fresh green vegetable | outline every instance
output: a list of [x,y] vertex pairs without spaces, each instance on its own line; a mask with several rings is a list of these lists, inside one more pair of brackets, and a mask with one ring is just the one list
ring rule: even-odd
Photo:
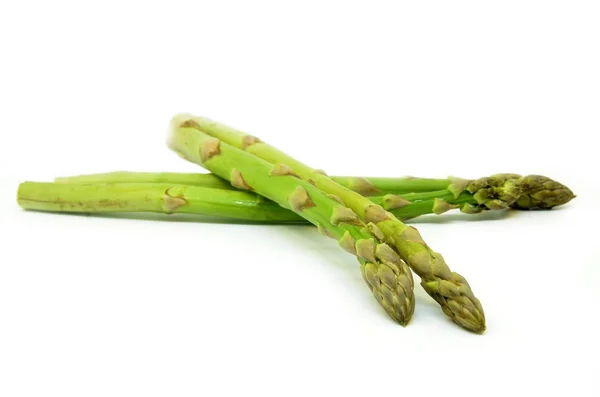
[[17,195],[18,204],[25,209],[43,211],[85,213],[126,212],[180,213],[197,214],[224,219],[266,223],[313,223],[322,234],[336,239],[340,247],[357,257],[363,278],[378,301],[392,318],[404,326],[411,320],[415,306],[411,269],[421,277],[421,285],[441,306],[444,313],[463,328],[480,333],[486,328],[482,306],[463,277],[451,271],[440,254],[432,250],[423,240],[418,231],[402,222],[426,214],[440,214],[456,208],[468,214],[511,208],[523,210],[548,209],[568,203],[576,196],[565,186],[544,176],[534,175],[499,174],[474,180],[449,177],[445,179],[336,176],[329,177],[322,171],[313,169],[253,136],[208,119],[180,114],[173,119],[169,146],[187,160],[205,167],[215,174],[149,173],[116,172],[56,178],[55,183],[25,182],[20,184]]
[[[452,177],[445,179],[417,178],[413,177],[394,178],[382,177],[359,177],[337,176],[330,177],[341,185],[371,198],[389,195],[404,195],[408,193],[427,193],[451,190],[455,199],[462,192],[470,192],[475,197],[468,204],[479,206],[483,209],[493,209],[485,206],[485,201],[489,198],[482,193],[477,194],[478,190],[485,189],[494,198],[499,198],[506,183],[518,184],[519,193],[517,200],[513,202],[507,201],[504,195],[505,204],[499,203],[501,207],[508,206],[512,208],[525,210],[536,209],[548,209],[565,204],[572,200],[575,196],[571,190],[562,184],[547,177],[538,175],[521,176],[516,174],[499,174],[469,181],[465,187],[464,183],[465,179]],[[82,175],[56,178],[55,183],[168,183],[226,189],[234,189],[228,182],[212,174],[162,172],[158,173],[117,171],[106,173]],[[497,205],[490,204],[496,209]]]
[[[19,204],[26,209],[43,211],[96,213],[105,212],[152,212],[169,214],[174,213],[188,213],[237,220],[244,220],[267,223],[307,223],[304,218],[255,193],[237,189],[225,189],[164,183],[131,182],[113,183],[66,183],[24,182],[19,187],[17,198]],[[431,212],[439,214],[452,208],[474,202],[472,195],[464,192],[456,199],[446,190],[436,192],[418,193],[369,198],[374,202],[382,205],[396,215],[399,219],[408,220]],[[172,211],[169,203],[174,193],[185,202]]]
[[[466,279],[457,273],[452,272],[441,255],[430,248],[424,241],[416,228],[408,226],[399,220],[392,214],[363,196],[337,183],[322,172],[311,168],[271,146],[261,142],[258,138],[205,118],[190,117],[189,115],[180,115],[173,118],[174,131],[197,131],[199,135],[207,134],[215,138],[215,147],[221,141],[250,153],[278,167],[287,170],[289,175],[298,177],[314,185],[323,191],[338,198],[365,223],[373,224],[383,233],[384,241],[393,244],[400,255],[406,262],[421,278],[421,284],[429,295],[439,303],[443,310],[454,322],[471,331],[480,333],[485,330],[485,315],[480,302],[473,293]],[[181,139],[171,143],[170,147],[183,153],[184,159],[198,153],[199,145],[183,152]],[[205,167],[225,179],[229,174],[223,171]],[[243,168],[249,174],[253,173],[252,166]],[[232,167],[241,167],[238,163],[230,161]],[[250,183],[244,186],[254,186]],[[193,134],[187,133],[188,137]],[[234,180],[234,176],[229,177]]]
[[174,128],[170,137],[169,146],[187,160],[203,166],[220,177],[229,180],[234,187],[255,192],[296,213],[319,228],[322,233],[336,239],[341,247],[358,258],[364,279],[378,301],[392,318],[404,326],[408,323],[414,311],[414,298],[412,274],[408,266],[392,248],[382,241],[381,231],[373,224],[364,224],[352,211],[336,200],[309,183],[296,177],[285,167],[271,164],[239,149],[232,147],[193,128]]
[[[403,179],[389,178],[388,179],[396,181],[395,187],[400,191],[409,187],[421,189],[431,181],[435,181],[429,186],[438,187],[445,185],[443,189],[435,191],[423,191],[419,193],[403,193],[369,197],[369,199],[394,214],[398,219],[406,220],[430,213],[439,214],[457,208],[466,213],[478,213],[484,210],[495,210],[508,208],[535,209],[549,209],[568,202],[575,196],[567,187],[546,177],[534,175],[522,177],[515,174],[499,174],[494,176],[467,181],[457,178],[451,178],[447,180],[415,179],[422,185],[404,184]],[[198,186],[232,190],[236,190],[230,183],[213,174],[128,172],[119,171],[101,174],[82,175],[58,178],[54,181],[63,184],[117,183],[165,183]],[[263,219],[270,219],[274,221],[289,221],[289,216],[280,217],[275,213],[271,218],[265,215]],[[228,204],[229,198],[224,194],[222,204]],[[194,195],[193,200],[202,200],[202,196]],[[262,206],[261,210],[269,211],[270,206]],[[386,178],[370,178],[380,182]]]
[[236,190],[228,190],[195,186],[160,183],[76,184],[67,184],[36,182],[24,182],[19,185],[17,200],[21,207],[32,210],[63,212],[97,213],[104,212],[129,212],[180,213],[196,214],[238,220],[268,222],[304,222],[303,218],[271,201],[251,192]]

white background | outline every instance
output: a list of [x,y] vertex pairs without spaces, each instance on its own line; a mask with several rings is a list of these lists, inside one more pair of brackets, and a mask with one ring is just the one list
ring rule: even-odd
[[[597,1],[514,1],[370,2],[306,1],[298,2],[147,2],[3,1],[0,10],[0,396],[216,396],[257,394],[265,396],[346,395],[479,395],[568,393],[581,396],[598,395],[600,249],[597,242],[599,181],[596,137],[600,127],[600,9]],[[442,253],[452,268],[466,276],[486,309],[488,329],[482,337],[465,332],[445,318],[436,304],[417,286],[417,308],[411,324],[403,329],[388,318],[363,283],[356,260],[308,227],[221,224],[45,214],[21,211],[14,199],[19,181],[46,181],[56,176],[109,171],[193,171],[201,169],[180,159],[165,147],[166,128],[172,114],[188,111],[219,120],[252,133],[330,174],[480,177],[499,172],[548,175],[570,186],[579,197],[563,208],[547,212],[428,217],[414,222],[432,248]]]

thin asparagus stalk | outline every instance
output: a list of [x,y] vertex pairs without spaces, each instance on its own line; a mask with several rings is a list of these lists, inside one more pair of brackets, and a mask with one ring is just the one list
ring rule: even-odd
[[194,186],[157,183],[80,184],[66,184],[35,182],[24,182],[19,185],[17,196],[18,204],[25,209],[45,211],[93,213],[112,212],[148,212],[169,214],[174,213],[184,213],[250,221],[267,222],[302,222],[303,218],[271,201],[250,192],[218,189]]
[[174,128],[169,139],[169,146],[187,160],[203,166],[220,177],[229,180],[236,188],[252,190],[296,213],[319,228],[322,233],[336,239],[341,247],[355,255],[358,259],[363,277],[377,300],[391,317],[402,325],[406,325],[414,313],[414,302],[413,281],[410,269],[395,251],[386,244],[380,241],[381,233],[375,225],[362,223],[353,212],[340,203],[309,183],[290,175],[283,169],[233,147],[192,128]]
[[[479,199],[472,200],[468,209],[473,205],[488,209],[484,201],[490,202],[482,193],[476,194],[480,190],[500,186],[513,180],[518,180],[520,195],[515,202],[506,202],[506,205],[516,209],[549,209],[567,203],[575,197],[572,191],[564,185],[544,176],[534,175],[522,176],[514,174],[499,174],[493,176],[470,181],[466,187],[463,183],[464,179],[458,178],[437,179],[408,177],[402,178],[333,176],[334,180],[343,186],[369,197],[379,197],[390,194],[395,195],[404,195],[408,193],[421,193],[437,191],[452,190],[455,199],[463,191],[469,192]],[[58,183],[168,183],[226,189],[234,189],[228,182],[212,174],[160,172],[162,173],[117,171],[108,173],[81,175],[65,177],[54,179]]]
[[55,178],[55,183],[68,184],[86,184],[109,183],[163,183],[179,185],[186,185],[231,190],[235,190],[229,182],[213,174],[207,173],[203,174],[199,173],[150,172],[139,172],[113,171],[115,172],[79,175]]
[[[532,209],[537,208],[549,209],[555,206],[564,204],[574,197],[571,191],[563,185],[543,176],[531,175],[523,177],[513,174],[500,174],[471,181],[455,178],[443,180],[447,187],[441,190],[430,192],[395,194],[387,194],[383,196],[373,196],[368,198],[388,211],[401,220],[406,220],[419,216],[433,213],[438,215],[459,207],[462,212],[472,214],[485,210],[498,210],[508,208]],[[161,182],[177,184],[186,184],[224,189],[235,189],[226,181],[213,174],[173,173],[141,173],[120,171],[108,173],[84,175],[56,178],[57,183],[73,184],[94,183],[150,183]],[[425,182],[431,179],[421,179]]]
[[[214,174],[158,172],[160,173],[139,172],[115,171],[115,172],[95,174],[80,175],[56,178],[54,182],[61,183],[123,183],[127,182],[146,183],[171,183],[228,189],[233,189],[229,183]],[[347,176],[331,177],[342,185],[367,196],[382,195],[390,193],[398,194],[402,193],[423,192],[446,189],[449,183],[447,179],[403,178],[388,178],[378,177],[368,178]]]
[[387,194],[397,194],[417,192],[426,192],[446,189],[449,183],[448,179],[417,178],[415,177],[368,177],[346,176],[331,176],[331,178],[339,184],[364,196],[379,196]]
[[[393,244],[403,259],[421,278],[421,284],[429,295],[433,297],[452,320],[459,325],[471,331],[480,333],[485,330],[485,315],[480,302],[473,293],[466,279],[457,273],[452,272],[441,255],[430,248],[424,241],[416,228],[407,226],[392,214],[363,196],[335,182],[321,171],[315,170],[271,146],[264,143],[255,137],[205,118],[194,117],[189,115],[177,115],[171,122],[187,131],[191,128],[214,137],[216,142],[221,141],[243,150],[267,161],[280,169],[288,170],[289,174],[302,178],[325,192],[337,197],[364,222],[376,225],[383,234],[385,241]],[[174,150],[181,149],[177,144],[171,146]],[[250,172],[252,168],[246,168],[240,172]],[[248,185],[240,184],[240,187],[253,186],[252,182]],[[183,152],[188,159],[191,152]]]
[[[509,179],[517,180],[522,193],[515,202],[509,203],[509,207],[522,210],[543,209],[550,209],[567,203],[576,197],[572,191],[564,185],[545,176],[537,175],[521,176],[517,174],[499,174],[487,177],[474,180],[468,180],[468,186],[463,189],[474,194],[478,189],[493,186],[495,181],[505,182]],[[396,194],[401,195],[407,193],[427,192],[447,189],[451,190],[464,187],[464,179],[451,177],[444,179],[439,179],[408,177],[399,178],[377,177],[347,177],[335,176],[331,178],[342,185],[362,194],[361,192],[366,192],[365,196],[378,196],[386,194]],[[454,190],[455,195],[460,194]]]

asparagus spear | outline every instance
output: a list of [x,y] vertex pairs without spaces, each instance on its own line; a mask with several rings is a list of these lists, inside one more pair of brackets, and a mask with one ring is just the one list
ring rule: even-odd
[[[27,181],[19,185],[17,201],[24,209],[59,212],[79,212],[88,213],[127,212],[186,213],[240,220],[246,220],[267,223],[307,223],[305,219],[269,200],[257,194],[237,189],[233,190],[164,183],[127,182],[117,183],[52,183]],[[441,213],[452,207],[474,201],[471,195],[464,193],[456,199],[446,190],[436,192],[407,194],[400,196],[371,197],[372,201],[387,207],[392,206],[396,208],[392,211],[399,219],[408,220],[427,213]],[[182,199],[181,205],[174,208],[168,203],[172,201],[173,192],[177,192],[177,198]]]
[[[214,174],[184,173],[161,172],[159,173],[116,171],[107,173],[80,175],[56,178],[54,182],[61,183],[114,183],[135,182],[160,183],[164,182],[207,187],[214,187],[227,189],[232,187],[225,181]],[[389,193],[398,193],[423,192],[446,189],[448,181],[444,179],[404,178],[385,178],[377,177],[369,178],[345,176],[331,177],[342,185],[347,187],[366,196],[381,195]]]
[[[267,223],[306,223],[305,219],[269,200],[252,192],[237,189],[233,190],[163,183],[128,182],[116,183],[64,183],[24,182],[19,186],[17,201],[24,209],[60,212],[83,212],[88,213],[111,212],[155,212],[168,214],[176,212],[204,215],[228,219],[245,220]],[[373,202],[383,206],[401,220],[407,220],[430,213],[441,214],[451,209],[460,207],[471,214],[483,210],[471,193],[463,192],[456,198],[447,189],[435,192],[413,193],[370,198]],[[181,192],[179,197],[186,202],[173,210],[163,202],[170,200],[167,192]]]
[[[534,175],[522,177],[515,174],[500,174],[471,181],[456,178],[431,181],[442,181],[447,185],[444,189],[430,192],[395,194],[369,197],[369,199],[395,215],[398,219],[405,220],[430,213],[441,214],[452,209],[459,208],[463,212],[472,214],[491,209],[496,210],[508,208],[529,209],[541,208],[549,209],[570,201],[574,196],[570,190],[563,185],[546,177]],[[164,182],[176,184],[186,184],[198,186],[215,187],[222,189],[235,189],[226,181],[213,174],[126,172],[120,171],[101,174],[94,174],[55,178],[57,183],[71,184],[94,183],[149,183]],[[431,179],[420,179],[425,183]],[[201,199],[200,195],[195,198]]]
[[[211,174],[187,173],[159,172],[160,173],[116,171],[115,172],[95,174],[80,175],[56,178],[54,182],[61,183],[123,183],[127,182],[172,183],[231,189],[231,187],[227,182],[215,175]],[[331,177],[342,185],[347,187],[366,196],[382,195],[392,193],[426,192],[446,189],[449,183],[447,179],[435,179],[407,177],[403,178],[394,178],[376,177],[368,178],[348,176]]]
[[287,210],[273,202],[253,193],[239,190],[228,190],[195,186],[160,183],[79,184],[66,184],[35,182],[24,182],[19,185],[17,199],[19,205],[25,209],[45,211],[93,213],[108,212],[147,212],[171,214],[176,213],[195,214],[250,221],[273,222],[301,222],[305,220],[293,212]]
[[[446,197],[448,188],[453,192],[454,200],[461,192],[470,192],[475,198],[469,201],[467,211],[474,205],[486,209],[482,193],[477,194],[478,190],[501,186],[513,178],[519,186],[521,193],[515,202],[505,202],[507,206],[517,209],[550,209],[567,203],[575,197],[572,191],[567,187],[545,176],[534,175],[522,176],[514,174],[499,174],[489,177],[472,180],[465,186],[461,178],[436,179],[407,177],[403,178],[333,176],[334,180],[343,186],[369,197],[374,201],[381,200],[382,196],[393,195],[399,195],[403,196],[409,193],[420,193],[441,192],[429,197],[433,199],[441,194]],[[117,171],[106,173],[71,176],[56,178],[54,182],[61,183],[168,183],[226,189],[234,189],[228,182],[212,174],[161,172],[161,173]],[[393,196],[388,196],[389,201],[393,201]],[[448,202],[448,198],[438,197]],[[415,200],[423,201],[419,196]]]
[[239,189],[252,190],[296,213],[319,228],[322,233],[336,239],[342,248],[355,255],[358,259],[363,277],[377,300],[391,317],[402,325],[406,325],[414,312],[414,296],[412,275],[408,266],[392,248],[382,241],[381,231],[372,223],[366,225],[358,219],[357,215],[340,203],[317,188],[291,174],[287,168],[271,164],[236,148],[232,147],[193,128],[174,128],[169,139],[169,146],[187,160],[203,166],[220,177],[228,180]]
[[[541,209],[550,209],[567,203],[576,197],[570,189],[564,185],[545,176],[537,175],[521,176],[517,174],[498,174],[490,177],[486,177],[474,180],[469,180],[465,190],[474,193],[479,189],[494,185],[495,180],[504,183],[508,179],[518,180],[519,187],[521,190],[521,194],[516,202],[509,204],[511,208],[524,210]],[[444,179],[439,179],[408,177],[397,178],[381,177],[349,177],[336,176],[330,177],[340,184],[358,192],[366,191],[365,196],[377,196],[387,194],[396,194],[400,195],[408,193],[426,192],[457,188],[457,181],[464,181],[464,179],[451,177]]]
[[[185,129],[191,128],[214,137],[217,142],[221,141],[241,149],[289,171],[290,174],[298,176],[324,191],[337,197],[349,208],[353,210],[363,222],[375,224],[383,234],[386,242],[392,243],[406,262],[421,278],[421,284],[429,295],[433,297],[452,320],[459,325],[471,331],[480,333],[485,330],[485,315],[480,302],[473,293],[466,279],[457,273],[452,272],[441,255],[430,248],[424,241],[416,228],[407,226],[392,214],[363,196],[335,182],[321,171],[313,169],[271,146],[261,142],[258,138],[205,118],[194,117],[189,115],[178,115],[173,118],[172,123]],[[176,144],[171,148],[178,149]]]

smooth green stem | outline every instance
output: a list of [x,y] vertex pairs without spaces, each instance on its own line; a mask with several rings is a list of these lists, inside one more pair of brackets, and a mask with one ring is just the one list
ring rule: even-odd
[[116,171],[114,172],[60,177],[55,179],[55,183],[82,184],[107,183],[161,183],[196,186],[231,190],[235,190],[229,182],[213,174],[162,172],[138,172]]
[[357,178],[363,179],[369,182],[378,192],[374,195],[393,194],[398,194],[416,192],[426,192],[446,189],[451,182],[447,179],[435,179],[427,178],[405,177],[364,177],[332,176],[331,178],[339,184],[356,191],[353,187]]
[[[468,181],[460,178],[439,179],[406,177],[402,178],[337,176],[332,178],[337,183],[362,195],[371,198],[389,194],[402,195],[410,193],[421,193],[446,190],[458,194],[457,191],[468,191],[474,195],[479,206],[486,209],[497,209],[509,207],[522,210],[547,209],[566,204],[575,197],[574,193],[566,186],[545,176],[533,175],[521,176],[514,174],[497,174],[491,177],[486,177]],[[57,178],[56,183],[122,183],[126,182],[151,183],[170,183],[236,190],[228,182],[212,174],[184,173],[163,172],[159,173],[141,172],[119,172],[83,175]]]
[[[134,183],[170,183],[227,189],[234,189],[227,181],[213,174],[161,172],[137,172],[118,171],[114,172],[80,175],[56,178],[55,183]],[[367,196],[378,196],[388,194],[399,194],[415,192],[426,192],[446,189],[450,182],[446,179],[439,179],[404,177],[397,178],[391,177],[367,177],[345,176],[333,176],[334,180],[341,185]]]
[[[411,203],[401,208],[390,208],[385,206],[385,196],[368,197],[376,204],[382,205],[399,219],[408,220],[420,216],[433,213],[434,199],[445,200],[448,204],[457,205],[466,203],[478,205],[472,194],[463,193],[459,199],[454,198],[444,187],[448,184],[448,180],[425,179],[377,178],[368,178],[373,180],[383,187],[387,183],[391,189],[412,189],[418,191],[427,187],[436,187],[445,186],[435,191],[423,190],[419,193],[404,193],[399,195]],[[55,178],[57,183],[81,184],[94,183],[153,183],[157,182],[210,187],[216,187],[229,190],[234,189],[229,182],[213,174],[187,173],[172,173],[128,172],[120,171],[107,173],[83,175]],[[357,186],[356,181],[360,177],[339,177],[344,185]],[[277,221],[285,221],[290,217],[286,215]],[[267,212],[271,207],[263,207]],[[275,212],[280,213],[279,208]]]
[[[388,209],[383,198],[377,197],[373,202],[381,205],[388,210],[398,219],[404,222],[408,222],[411,219],[424,215],[437,213],[438,215],[454,208],[459,209],[466,205],[472,205],[476,207],[477,203],[472,194],[465,192],[461,193],[456,199],[452,194],[446,190],[440,190],[434,192],[412,193],[397,195],[411,202],[402,208]],[[441,212],[436,212],[436,203],[443,203],[447,205],[447,209],[441,209]]]
[[275,203],[250,192],[226,190],[193,186],[166,184],[134,183],[106,184],[67,184],[36,182],[25,182],[20,184],[17,195],[18,204],[25,209],[45,211],[90,213],[109,212],[128,212],[185,213],[240,220],[264,222],[301,222],[304,220],[296,214],[281,207]]
[[[290,214],[277,205],[251,192],[234,189],[227,181],[228,189],[222,189],[204,188],[209,190],[189,189],[196,186],[188,185],[186,198],[192,205],[185,207],[191,213],[196,213],[194,208],[202,208],[202,202],[206,201],[208,197],[219,197],[211,201],[220,207],[214,209],[207,215],[220,216],[224,213],[228,219],[249,219],[266,222],[306,222],[300,216]],[[202,183],[206,181],[210,183],[214,180],[224,182],[224,180],[212,174],[172,174],[176,178],[170,178],[168,173],[157,174],[149,173],[110,173],[106,174],[97,174],[92,177],[77,177],[57,178],[56,184],[39,184],[38,193],[46,195],[53,191],[60,191],[63,195],[70,191],[66,187],[62,190],[60,186],[78,185],[127,184],[135,184],[138,191],[153,189],[153,183],[147,181],[154,181],[158,179],[155,175],[160,175],[160,179],[171,186],[182,188],[187,185],[178,185],[180,181]],[[411,203],[399,208],[390,208],[386,203],[389,196],[369,197],[372,202],[381,205],[395,215],[398,219],[407,221],[420,216],[434,213],[436,201],[442,200],[450,205],[478,204],[471,193],[464,192],[456,199],[448,190],[439,190],[434,192],[408,193],[398,196]],[[118,196],[100,198],[101,193],[107,196],[116,190],[101,186],[77,190],[78,198],[87,199],[86,192],[90,193],[98,200],[115,200]],[[87,205],[85,212],[109,212],[111,208],[98,208]],[[134,212],[144,212],[146,207],[138,207]],[[251,219],[244,210],[251,208]],[[220,193],[213,190],[223,190]],[[239,196],[233,193],[241,193]],[[168,185],[157,185],[163,187]]]

